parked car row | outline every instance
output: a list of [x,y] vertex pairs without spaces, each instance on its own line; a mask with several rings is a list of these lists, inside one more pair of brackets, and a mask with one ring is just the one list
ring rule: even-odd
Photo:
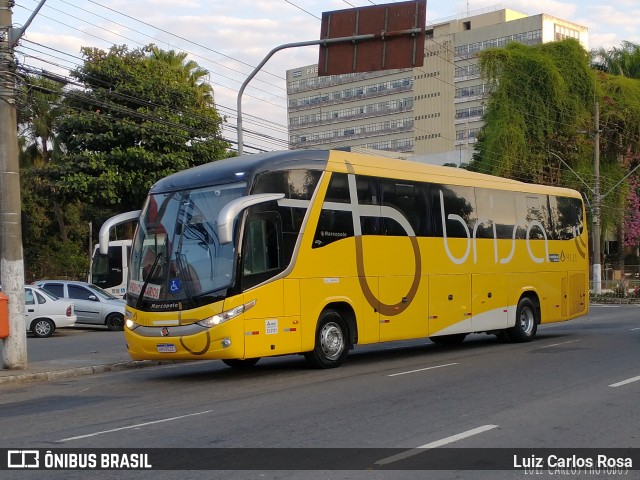
[[60,298],[68,299],[73,301],[77,318],[77,323],[107,326],[110,331],[123,330],[124,325],[125,301],[112,295],[98,286],[85,282],[61,280],[41,280],[33,283]]
[[50,337],[56,329],[71,326],[75,324],[105,325],[110,331],[123,330],[124,324],[125,301],[112,295],[98,286],[85,282],[61,280],[41,280],[24,287],[26,329],[38,337]]

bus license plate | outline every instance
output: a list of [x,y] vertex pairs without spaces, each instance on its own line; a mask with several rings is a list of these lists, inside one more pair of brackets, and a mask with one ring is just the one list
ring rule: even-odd
[[157,351],[160,353],[175,353],[176,351],[176,346],[173,344],[157,344]]

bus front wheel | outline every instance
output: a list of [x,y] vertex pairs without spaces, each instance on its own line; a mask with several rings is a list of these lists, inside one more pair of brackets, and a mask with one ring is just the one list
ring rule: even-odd
[[536,305],[529,297],[524,297],[519,300],[516,312],[516,322],[514,326],[506,330],[507,337],[513,342],[529,342],[536,336],[538,322]]
[[304,354],[307,361],[313,366],[317,368],[334,368],[340,366],[346,358],[348,354],[348,347],[347,343],[348,333],[346,326],[346,322],[338,311],[331,309],[326,309],[320,316],[317,327],[314,350]]

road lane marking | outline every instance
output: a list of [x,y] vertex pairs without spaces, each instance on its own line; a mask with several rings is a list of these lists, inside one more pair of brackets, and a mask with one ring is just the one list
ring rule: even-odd
[[64,442],[81,439],[87,438],[104,434],[116,432],[124,430],[138,428],[150,425],[162,423],[185,418],[193,416],[201,415],[213,412],[213,410],[209,410],[185,415],[167,418],[133,425],[126,426],[108,430],[96,432],[89,434],[78,436],[70,437],[63,439],[57,441],[59,442]]
[[640,330],[640,327],[636,327],[638,328],[632,328],[630,331]]
[[636,377],[631,378],[609,385],[611,387],[617,387],[621,386],[638,381],[640,381],[640,376],[636,376]]
[[391,374],[387,375],[388,377],[392,377],[396,376],[409,374],[428,370],[440,368],[449,366],[458,365],[458,363],[449,363],[451,364],[447,364],[429,367],[408,371]]
[[385,465],[417,455],[423,453],[425,450],[437,448],[487,431],[500,427],[497,425],[485,425],[471,430],[447,437],[398,454],[379,460],[374,463],[377,465]]
[[572,340],[548,345],[540,347],[538,348],[540,349],[544,348],[548,348],[556,346],[563,345],[580,341],[579,339],[575,340]]

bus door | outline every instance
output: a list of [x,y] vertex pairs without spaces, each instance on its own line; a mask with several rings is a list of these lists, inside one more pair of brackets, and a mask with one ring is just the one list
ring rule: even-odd
[[242,273],[242,286],[245,305],[255,301],[255,305],[246,310],[244,319],[245,349],[245,357],[249,358],[299,352],[301,347],[299,321],[299,310],[286,307],[292,303],[299,303],[299,283],[281,278],[269,281],[275,276],[281,273],[286,267],[282,249],[283,242],[282,219],[277,211],[250,212],[246,220],[243,244]]

